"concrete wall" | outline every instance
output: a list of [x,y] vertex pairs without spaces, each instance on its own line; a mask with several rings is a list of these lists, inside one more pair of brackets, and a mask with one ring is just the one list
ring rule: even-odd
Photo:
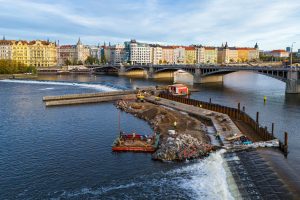
[[300,93],[300,79],[299,79],[300,77],[298,77],[299,75],[298,71],[289,71],[287,74],[286,91],[286,93],[297,94],[295,93]]

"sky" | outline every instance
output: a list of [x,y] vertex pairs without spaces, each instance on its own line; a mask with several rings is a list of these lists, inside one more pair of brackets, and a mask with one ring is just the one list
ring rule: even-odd
[[84,44],[95,45],[111,42],[112,44],[119,43],[133,39],[142,42],[166,44],[176,44],[181,45],[200,44],[208,46],[219,46],[223,43],[228,42],[229,46],[253,47],[257,41],[260,48],[265,50],[278,49],[284,49],[295,41],[294,50],[300,48],[300,0],[0,0],[0,36],[5,35],[7,39],[23,39],[27,40],[40,39],[44,40],[48,39],[52,41],[59,40],[61,44],[75,44],[79,37]]

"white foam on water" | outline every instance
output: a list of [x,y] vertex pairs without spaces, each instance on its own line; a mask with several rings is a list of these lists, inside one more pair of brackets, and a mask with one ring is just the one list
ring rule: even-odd
[[61,196],[69,198],[82,196],[83,195],[87,195],[100,196],[100,195],[105,193],[111,191],[117,190],[130,188],[136,186],[136,183],[132,182],[134,183],[130,183],[122,185],[107,187],[103,187],[96,189],[86,188],[82,188],[81,190],[73,192],[68,192],[64,191],[64,192]]
[[56,88],[41,88],[43,89],[38,89],[41,90],[54,90]]
[[230,186],[227,181],[227,175],[225,168],[225,161],[221,154],[225,152],[222,149],[221,151],[213,153],[207,158],[196,163],[188,166],[183,167],[174,171],[176,173],[185,173],[189,174],[187,177],[182,179],[180,186],[186,190],[190,190],[196,195],[192,195],[193,199],[206,199],[217,200],[221,199],[228,200],[233,200],[234,198],[230,191]]
[[101,91],[116,91],[120,90],[118,89],[104,85],[97,84],[79,83],[66,82],[52,81],[42,81],[24,80],[12,80],[7,79],[3,80],[0,80],[0,82],[17,83],[32,84],[49,85],[55,85],[70,86],[88,88],[95,89]]
[[[221,151],[213,153],[208,157],[197,161],[188,162],[187,165],[177,169],[166,172],[159,172],[148,176],[142,177],[142,180],[119,185],[115,185],[115,184],[104,187],[100,187],[95,189],[89,188],[83,188],[79,190],[71,192],[72,191],[64,191],[60,197],[67,198],[77,198],[86,195],[90,195],[96,197],[98,197],[109,192],[118,192],[123,189],[138,188],[142,191],[147,192],[150,196],[153,195],[160,196],[159,194],[151,194],[152,188],[157,187],[163,188],[168,187],[176,188],[182,194],[181,198],[192,199],[201,199],[220,200],[218,199],[227,200],[234,200],[234,194],[231,194],[232,188],[236,187],[235,182],[228,182],[228,178],[230,175],[229,169],[226,164],[226,161],[222,155],[226,150],[221,150]],[[161,198],[163,198],[163,194],[162,194]]]

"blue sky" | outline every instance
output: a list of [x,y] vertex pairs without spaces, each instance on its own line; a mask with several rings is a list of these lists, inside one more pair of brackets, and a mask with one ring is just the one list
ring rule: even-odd
[[105,42],[119,43],[134,38],[139,41],[168,44],[180,44],[184,45],[191,44],[219,45],[227,40],[230,46],[253,46],[257,41],[262,49],[275,49],[289,47],[292,42],[296,42],[295,49],[300,48],[300,0],[295,0],[0,0],[0,35],[5,35],[7,39],[41,39],[60,40],[60,44],[74,44],[80,36],[84,44],[96,44]]

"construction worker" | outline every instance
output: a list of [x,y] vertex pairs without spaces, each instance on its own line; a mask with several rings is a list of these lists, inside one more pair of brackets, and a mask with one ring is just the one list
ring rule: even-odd
[[218,130],[215,137],[216,137],[216,139],[220,140],[220,134]]
[[177,124],[176,120],[175,122],[174,120],[174,128],[176,131]]

